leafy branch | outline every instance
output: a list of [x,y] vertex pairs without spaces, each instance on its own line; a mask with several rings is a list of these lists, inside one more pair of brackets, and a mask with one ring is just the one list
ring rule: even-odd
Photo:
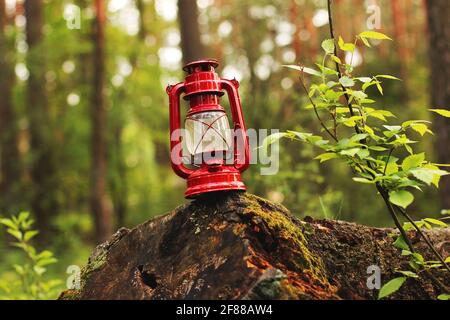
[[61,284],[60,280],[54,279],[46,281],[43,277],[47,270],[47,266],[58,262],[51,251],[46,250],[39,252],[32,246],[31,241],[39,232],[30,228],[34,222],[30,217],[28,212],[23,212],[16,216],[9,218],[4,218],[0,219],[0,225],[6,226],[6,232],[12,236],[15,240],[11,245],[20,249],[25,256],[27,262],[21,265],[17,264],[12,265],[19,281],[4,280],[0,279],[0,290],[7,294],[7,296],[0,295],[0,299],[48,299],[54,297],[57,287]]
[[[410,264],[417,267],[414,271],[404,271],[402,276],[423,273],[429,277],[444,291],[448,293],[449,289],[435,278],[430,272],[429,264],[415,250],[407,234],[407,230],[415,230],[422,237],[436,259],[432,265],[439,271],[450,272],[449,261],[442,257],[422,230],[419,224],[412,219],[407,212],[407,207],[413,203],[414,197],[410,190],[415,189],[420,191],[424,188],[433,185],[438,188],[441,177],[450,173],[440,168],[449,166],[426,161],[425,153],[414,153],[413,146],[417,141],[411,138],[411,133],[422,137],[433,132],[429,128],[429,122],[424,120],[411,120],[395,125],[385,124],[389,118],[396,118],[392,112],[375,106],[376,100],[369,97],[369,88],[375,87],[382,96],[384,94],[383,80],[401,80],[391,75],[353,76],[352,58],[348,64],[340,59],[338,49],[353,57],[358,42],[371,48],[370,40],[393,40],[387,36],[377,31],[364,31],[357,35],[353,41],[348,43],[341,37],[335,38],[331,8],[331,0],[328,0],[330,38],[323,41],[321,46],[325,53],[322,63],[316,63],[317,69],[302,66],[292,65],[285,66],[301,72],[299,79],[309,101],[305,109],[312,109],[323,130],[332,140],[331,142],[320,135],[310,133],[291,131],[278,133],[276,138],[269,136],[262,146],[266,146],[283,137],[308,143],[324,151],[315,158],[321,162],[337,159],[345,161],[356,176],[352,178],[357,183],[373,184],[383,200],[387,210],[400,233],[396,241],[401,241],[411,256],[417,259]],[[319,80],[307,88],[303,77],[305,73]],[[429,109],[445,117],[450,117],[450,111],[441,109]],[[407,278],[387,284],[392,288],[400,288]],[[347,133],[351,128],[352,133],[342,137],[337,136],[338,128],[343,128],[342,132]],[[406,229],[401,223],[399,217],[405,218],[411,228]],[[402,158],[398,155],[404,149],[408,155]],[[381,297],[391,290],[380,290]],[[439,220],[441,227],[446,224]]]

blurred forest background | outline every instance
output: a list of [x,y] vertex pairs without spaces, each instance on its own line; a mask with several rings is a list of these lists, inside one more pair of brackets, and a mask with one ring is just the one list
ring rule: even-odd
[[[170,167],[168,102],[165,87],[185,78],[181,68],[184,61],[206,57],[220,60],[219,75],[238,79],[247,128],[271,128],[316,131],[312,112],[303,109],[307,102],[293,72],[280,66],[284,64],[313,65],[321,56],[320,42],[329,37],[326,1],[318,0],[71,0],[0,0],[0,215],[6,217],[21,211],[30,211],[40,232],[38,239],[53,250],[60,259],[52,271],[63,279],[68,265],[85,263],[91,249],[121,226],[131,227],[152,217],[166,212],[186,201],[183,197],[185,182],[174,174]],[[432,118],[426,108],[450,108],[449,69],[450,6],[448,0],[334,0],[335,32],[349,42],[359,32],[375,27],[395,40],[376,44],[369,52],[363,47],[357,48],[353,64],[361,65],[360,74],[394,74],[404,81],[386,83],[385,95],[379,97],[380,104],[405,118],[433,120],[435,135],[419,146],[438,163],[450,163],[449,125]],[[250,192],[283,204],[300,217],[337,218],[375,226],[390,225],[388,216],[372,187],[354,183],[345,165],[337,162],[323,166],[312,160],[316,153],[310,146],[283,142],[280,154],[280,173],[262,177],[256,164],[243,177]],[[441,191],[427,192],[420,197],[414,209],[416,216],[438,216],[442,209],[450,209],[450,178],[443,178]],[[8,247],[9,235],[3,232],[0,236],[0,275],[19,259],[15,250]],[[380,25],[373,20],[379,7]]]

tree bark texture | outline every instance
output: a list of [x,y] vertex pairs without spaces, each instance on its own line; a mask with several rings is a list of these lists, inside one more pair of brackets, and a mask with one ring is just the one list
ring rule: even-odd
[[5,6],[5,1],[0,1],[0,90],[1,94],[0,105],[0,211],[5,212],[12,212],[14,205],[18,200],[19,193],[17,189],[20,178],[20,170],[18,148],[18,140],[17,119],[13,101],[12,93],[15,81],[14,67],[15,63],[14,54],[14,39],[8,38],[7,27],[11,27],[12,23],[8,19]]
[[198,10],[196,1],[188,0],[178,0],[178,15],[179,25],[181,37],[181,45],[183,56],[183,61],[186,65],[186,63],[205,58],[205,50],[203,46],[200,38],[200,34],[198,20]]
[[[43,0],[26,0],[25,5],[26,27],[26,37],[28,45],[27,61],[27,65],[29,72],[29,77],[27,83],[27,94],[26,99],[28,114],[30,139],[31,165],[30,171],[33,185],[32,190],[31,208],[36,217],[37,229],[44,231],[49,231],[51,224],[51,219],[59,210],[59,205],[57,197],[58,188],[57,183],[56,161],[54,149],[54,141],[48,106],[45,75],[46,71],[46,63],[45,65],[46,53],[43,38],[44,14]],[[43,234],[48,234],[48,232],[43,232]]]
[[[224,192],[206,195],[167,214],[148,221],[130,230],[122,228],[107,242],[97,247],[92,254],[82,272],[80,290],[66,290],[61,295],[60,299],[376,299],[378,292],[367,287],[367,268],[372,265],[380,266],[382,282],[386,282],[397,275],[394,270],[407,268],[408,260],[393,246],[392,229],[373,228],[340,221],[306,219],[302,221],[297,219],[285,208],[253,195],[239,192]],[[431,299],[442,293],[426,278],[408,279],[406,283],[392,298],[401,299]],[[450,229],[440,229],[426,232],[444,256],[448,256],[450,247]],[[426,258],[430,258],[423,243],[415,233],[411,233],[413,241]],[[450,280],[448,276],[436,272],[435,276],[448,285]]]
[[[450,13],[450,1],[446,0],[426,0],[427,9],[429,36],[429,55],[431,68],[430,85],[431,89],[432,107],[437,108],[450,110],[450,25],[449,21]],[[436,135],[436,141],[435,148],[437,151],[437,161],[440,163],[450,163],[450,126],[449,119],[437,115],[433,121],[434,125],[434,131]],[[440,187],[440,192],[443,209],[450,209],[450,177],[443,177]]]
[[105,0],[95,0],[95,14],[93,38],[94,45],[93,60],[93,73],[92,112],[92,137],[91,146],[92,150],[91,181],[91,210],[94,218],[95,228],[95,236],[98,243],[105,241],[111,235],[112,227],[111,211],[109,207],[107,195],[107,114],[105,102],[105,31],[106,15]]

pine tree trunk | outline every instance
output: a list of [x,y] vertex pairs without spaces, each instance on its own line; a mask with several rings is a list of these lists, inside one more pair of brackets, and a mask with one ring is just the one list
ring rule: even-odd
[[14,57],[14,48],[13,39],[9,39],[6,33],[6,27],[10,25],[9,20],[8,22],[5,7],[5,1],[0,1],[0,83],[0,91],[2,96],[0,100],[0,211],[4,213],[12,212],[14,208],[14,204],[18,202],[18,194],[17,189],[20,178],[20,170],[18,148],[18,141],[17,120],[14,108],[12,96],[12,92],[15,80],[14,67],[15,60]]
[[45,64],[46,53],[43,44],[43,28],[44,24],[43,15],[43,0],[25,0],[26,30],[26,34],[28,46],[27,61],[27,65],[29,72],[29,77],[27,83],[27,94],[26,98],[28,114],[30,139],[30,149],[32,161],[30,168],[33,186],[31,190],[32,194],[31,207],[33,213],[36,217],[37,228],[42,231],[42,235],[48,235],[49,228],[51,230],[51,218],[58,212],[59,208],[57,197],[58,188],[57,184],[56,163],[52,130],[48,108],[48,104],[45,84],[46,62]]
[[181,38],[181,46],[183,55],[183,59],[184,63],[186,63],[205,58],[205,51],[203,46],[201,42],[198,21],[198,13],[196,1],[188,0],[178,0],[178,15]]
[[[429,53],[431,68],[430,86],[431,86],[432,107],[437,108],[450,110],[450,25],[449,21],[450,13],[450,1],[446,0],[430,0],[426,2],[427,8],[429,36]],[[435,148],[437,151],[437,162],[442,163],[450,163],[450,120],[437,115],[433,121],[434,125],[434,131],[436,135],[436,141]],[[444,177],[441,183],[440,192],[442,207],[446,209],[450,209],[450,177]]]
[[106,183],[107,177],[107,115],[105,103],[105,33],[106,11],[104,0],[95,0],[95,16],[93,37],[94,47],[93,65],[94,70],[93,77],[92,110],[92,138],[91,145],[92,149],[91,200],[91,208],[95,224],[95,235],[97,242],[101,242],[108,238],[112,231],[111,211],[108,203]]

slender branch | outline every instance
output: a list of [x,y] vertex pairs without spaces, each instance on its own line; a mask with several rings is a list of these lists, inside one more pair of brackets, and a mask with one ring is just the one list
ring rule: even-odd
[[[414,252],[414,249],[401,224],[390,202],[388,193],[382,185],[377,181],[376,187],[382,197],[389,212],[396,226],[399,230],[404,239],[408,246],[411,252]],[[327,0],[327,4],[329,20],[329,27],[330,35],[334,42],[336,43],[334,32],[332,13],[331,6],[331,0]],[[353,117],[354,113],[352,103],[350,102],[350,98],[346,91],[344,86],[341,85],[350,113]],[[338,76],[340,80],[342,74],[340,70],[339,64],[335,60],[335,65]],[[357,134],[361,133],[361,131],[357,124],[356,124],[354,128]],[[367,163],[368,167],[373,170],[373,167],[369,160]],[[337,47],[335,44],[334,49],[334,53],[337,57]]]
[[383,173],[383,175],[386,175],[387,167],[389,163],[390,159],[395,148],[394,147],[390,149],[387,159],[385,163],[385,167]]
[[[337,49],[334,32],[332,13],[331,6],[331,0],[328,0],[327,3],[328,13],[329,25],[329,29],[331,40],[332,38],[335,44],[334,47],[334,54],[337,58]],[[351,116],[354,116],[354,112],[352,103],[350,102],[350,98],[344,86],[341,83],[341,87],[344,93],[344,94],[350,113]],[[339,80],[342,76],[342,75],[339,64],[336,60],[335,65]],[[358,134],[362,132],[361,131],[357,125],[355,125],[355,129]]]
[[[413,246],[399,220],[396,214],[395,210],[399,211],[414,227],[434,254],[448,271],[450,271],[450,267],[445,262],[441,255],[436,250],[431,242],[428,238],[411,218],[406,211],[399,207],[391,204],[388,192],[378,181],[376,187],[382,197],[389,212],[395,224],[409,248],[411,252],[415,251]],[[329,27],[330,35],[335,44],[334,49],[334,55],[337,56],[337,47],[334,32],[331,5],[331,0],[327,0],[327,4],[329,20]],[[344,86],[341,84],[345,99],[352,117],[354,114],[354,110],[348,94]],[[448,292],[448,288],[445,286],[427,270],[426,274],[433,279],[435,283]],[[336,60],[335,62],[336,69],[339,79],[343,76],[342,75],[339,64]],[[388,159],[384,170],[384,174],[386,173],[386,169],[394,148],[392,148],[389,153]],[[354,128],[357,134],[362,133],[357,123]],[[373,170],[373,167],[369,160],[366,165]],[[369,171],[369,174],[373,175]]]
[[300,76],[299,78],[300,82],[303,89],[313,107],[315,114],[320,123],[323,128],[330,136],[335,142],[338,142],[338,140],[336,136],[328,129],[320,117],[316,105],[310,96],[302,78]]
[[378,182],[376,185],[377,189],[382,197],[389,212],[397,228],[408,246],[408,247],[411,252],[415,252],[415,250],[412,244],[400,222],[396,214],[394,209],[389,200],[389,197],[386,191]]

